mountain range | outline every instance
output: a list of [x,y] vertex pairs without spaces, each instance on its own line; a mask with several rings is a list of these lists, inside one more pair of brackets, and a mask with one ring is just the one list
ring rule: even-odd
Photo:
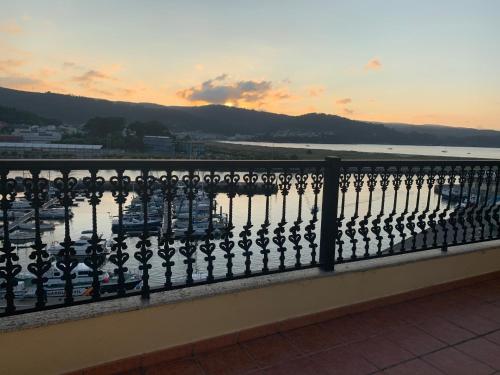
[[316,143],[355,143],[466,146],[500,147],[500,131],[432,125],[388,124],[353,120],[336,115],[313,113],[296,116],[217,105],[193,106],[166,106],[149,103],[137,103],[99,99],[47,92],[43,93],[22,91],[0,87],[0,106],[14,108],[19,111],[27,111],[42,117],[59,120],[66,124],[78,126],[93,117],[123,117],[130,121],[160,121],[174,131],[181,132],[194,132],[210,134],[216,137],[225,138],[237,135],[246,137],[253,140]]

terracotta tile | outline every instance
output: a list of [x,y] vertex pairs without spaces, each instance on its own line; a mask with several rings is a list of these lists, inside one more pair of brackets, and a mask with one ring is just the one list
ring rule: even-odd
[[358,325],[361,330],[368,336],[380,334],[391,330],[404,324],[401,320],[388,318],[385,314],[375,314],[371,311],[367,311],[359,314],[353,315],[350,317],[354,320],[354,324]]
[[208,352],[236,344],[238,339],[238,333],[233,333],[225,335],[211,338],[193,343],[193,354],[196,355],[202,353]]
[[376,337],[367,340],[352,344],[346,347],[347,352],[348,350],[361,355],[380,369],[382,369],[406,361],[415,357],[413,354],[390,341],[381,337]]
[[419,328],[436,338],[447,343],[451,345],[461,342],[474,337],[475,335],[469,331],[462,328],[442,318],[438,317],[432,317],[418,324],[418,328]]
[[475,313],[496,323],[497,323],[498,328],[500,328],[500,306],[494,304],[484,303],[474,308]]
[[142,367],[146,367],[155,365],[159,363],[165,362],[188,357],[192,355],[192,344],[178,346],[158,351],[143,354],[141,362]]
[[409,361],[390,368],[383,371],[382,374],[389,375],[442,375],[443,373],[429,364],[419,359],[416,359]]
[[499,345],[500,345],[500,330],[498,331],[497,331],[488,335],[484,336],[484,338]]
[[471,340],[464,343],[456,346],[455,348],[482,362],[487,364],[497,370],[500,370],[500,346],[492,342],[482,338]]
[[84,375],[105,375],[103,374],[110,375],[121,374],[126,372],[133,371],[141,368],[141,356],[135,356],[107,363],[83,370]]
[[353,352],[344,347],[342,348],[334,348],[314,355],[309,357],[317,366],[319,373],[323,372],[330,375],[363,375],[372,373],[378,369],[371,363],[364,358],[361,354]]
[[453,348],[448,348],[429,354],[423,357],[425,361],[447,374],[460,375],[468,375],[475,374],[473,375],[491,374],[494,370],[490,367],[459,351]]
[[406,326],[388,333],[384,335],[384,337],[408,351],[417,356],[423,355],[442,348],[446,346],[446,344],[421,330],[415,327],[410,326]]
[[323,370],[316,365],[311,359],[307,358],[299,358],[294,360],[285,362],[275,366],[269,367],[256,373],[260,375],[301,375],[327,375],[328,373]]
[[241,343],[247,341],[267,336],[274,334],[279,332],[279,324],[270,324],[266,325],[247,329],[239,332],[237,340]]
[[257,368],[257,366],[253,359],[238,344],[230,347],[213,352],[200,355],[197,358],[202,368],[206,373],[207,375],[238,374]]
[[279,334],[275,334],[270,336],[265,337],[245,342],[241,344],[245,351],[260,365],[264,367],[272,365],[286,360],[290,360],[298,356],[299,352],[289,341]]
[[331,336],[330,333],[318,325],[310,325],[308,326],[284,332],[282,334],[288,339],[303,353],[310,353],[328,349],[338,344],[336,338]]
[[168,362],[160,363],[153,366],[147,367],[143,369],[143,375],[203,375],[204,373],[199,364],[195,360],[191,359],[184,359],[182,360],[172,361]]
[[431,314],[423,309],[416,303],[412,300],[395,305],[391,307],[393,314],[397,316],[402,320],[406,322],[413,323],[422,321],[422,320],[431,316]]
[[330,336],[329,340],[331,345],[343,343],[349,343],[362,340],[368,337],[368,334],[350,317],[342,317],[319,324],[320,328],[325,330]]
[[490,302],[496,301],[500,299],[500,286],[496,285],[489,285],[484,283],[480,285],[476,285],[464,288],[465,292],[481,300],[481,301]]
[[474,309],[467,308],[447,315],[444,318],[458,326],[468,330],[478,335],[486,334],[500,328],[499,324],[479,315]]

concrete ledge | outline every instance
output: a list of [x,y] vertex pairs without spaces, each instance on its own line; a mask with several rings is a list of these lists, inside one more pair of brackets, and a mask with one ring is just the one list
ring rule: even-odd
[[[339,316],[440,291],[487,278],[500,270],[500,248],[498,242],[451,249],[446,256],[439,251],[405,255],[339,266],[336,273],[324,273],[314,270],[244,280],[157,294],[147,306],[138,298],[126,298],[117,307],[115,301],[1,319],[0,323],[4,331],[0,336],[2,351],[2,370],[6,373],[58,373],[76,370],[127,358],[112,365],[116,368],[143,361],[154,362],[230,344],[278,331],[309,324]],[[51,323],[43,325],[41,321],[44,315]],[[98,368],[101,372],[110,367],[105,365]],[[85,314],[87,308],[93,311]],[[25,358],[29,352],[29,362]],[[110,309],[105,311],[106,303]]]

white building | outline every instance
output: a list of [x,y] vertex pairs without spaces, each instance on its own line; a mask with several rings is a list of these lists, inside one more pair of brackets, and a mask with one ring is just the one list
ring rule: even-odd
[[24,142],[34,142],[41,143],[56,142],[61,140],[62,136],[61,132],[57,131],[55,126],[40,127],[35,125],[28,128],[16,128],[12,134],[13,135],[22,137]]

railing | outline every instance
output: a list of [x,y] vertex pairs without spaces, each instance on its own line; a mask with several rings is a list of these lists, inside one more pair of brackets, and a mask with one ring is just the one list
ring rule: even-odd
[[[3,160],[0,165],[0,200],[3,217],[3,238],[0,252],[1,316],[137,295],[147,298],[155,292],[260,275],[319,267],[326,271],[333,271],[336,264],[403,254],[438,248],[446,251],[449,246],[498,239],[499,212],[498,197],[498,161],[342,161],[334,157],[322,161],[207,161],[145,160]],[[11,215],[21,203],[20,196],[29,202],[34,224],[27,232],[12,231]],[[61,207],[46,210],[47,202],[54,197]],[[52,226],[41,219],[57,219],[55,229],[45,232]]]

